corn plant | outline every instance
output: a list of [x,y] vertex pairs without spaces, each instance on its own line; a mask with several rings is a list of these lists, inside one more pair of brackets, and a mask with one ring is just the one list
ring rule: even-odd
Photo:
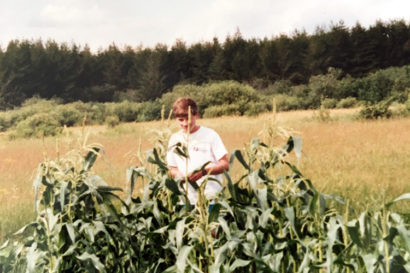
[[[273,130],[264,142],[256,138],[243,148],[232,152],[230,163],[243,166],[236,174],[225,173],[226,187],[215,199],[212,209],[208,210],[208,202],[203,193],[204,182],[198,189],[199,201],[195,206],[187,206],[186,190],[181,181],[170,177],[165,159],[167,134],[159,134],[153,149],[147,153],[146,163],[128,168],[126,173],[128,195],[124,200],[114,193],[122,189],[108,186],[102,179],[92,172],[91,168],[103,148],[95,145],[60,158],[40,164],[35,181],[37,219],[17,232],[14,240],[6,242],[0,249],[0,272],[281,272],[364,272],[391,273],[410,272],[410,237],[409,224],[402,216],[389,210],[392,204],[410,199],[410,194],[405,194],[378,208],[362,212],[356,219],[349,216],[349,203],[336,196],[320,193],[314,186],[289,159],[289,154],[293,152],[299,157],[301,153],[301,138],[288,136],[284,145],[278,146],[272,145]],[[139,195],[133,193],[137,183],[144,183],[143,193]],[[344,212],[340,213],[340,207],[345,208]]]

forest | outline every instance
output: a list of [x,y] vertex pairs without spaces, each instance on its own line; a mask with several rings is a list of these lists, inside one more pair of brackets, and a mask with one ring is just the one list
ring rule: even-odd
[[62,104],[76,101],[89,102],[118,102],[126,100],[133,102],[153,101],[180,84],[202,85],[215,82],[231,80],[252,86],[257,91],[277,83],[284,82],[293,86],[308,84],[312,77],[328,73],[329,69],[336,69],[339,79],[343,77],[359,78],[389,67],[401,67],[410,64],[410,24],[404,20],[394,20],[387,22],[378,21],[367,28],[357,23],[354,27],[348,28],[341,22],[325,27],[318,27],[313,35],[296,29],[291,35],[282,34],[274,37],[244,39],[239,29],[232,35],[228,35],[223,42],[215,38],[211,41],[200,42],[190,45],[181,40],[176,40],[172,46],[158,44],[153,48],[127,46],[120,48],[114,44],[103,50],[92,52],[88,46],[80,46],[73,43],[58,43],[52,40],[13,40],[4,48],[0,48],[0,110],[9,110],[19,106],[25,101],[35,96],[44,99],[59,99]]

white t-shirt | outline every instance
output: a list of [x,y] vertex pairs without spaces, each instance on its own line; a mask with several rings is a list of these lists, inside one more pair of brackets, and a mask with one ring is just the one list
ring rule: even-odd
[[[174,145],[179,142],[186,147],[187,138],[187,134],[182,131],[182,130],[172,135],[169,141],[168,147],[167,158],[168,166],[175,167],[183,174],[190,174],[195,170],[199,168],[207,162],[212,162],[206,166],[208,168],[216,165],[223,156],[227,154],[227,151],[219,135],[212,129],[201,126],[198,130],[189,135],[189,143],[188,152],[189,156],[188,163],[188,169],[186,173],[186,158],[177,154],[174,150]],[[208,199],[212,199],[222,188],[222,186],[216,182],[211,180],[208,180],[205,190],[205,195]],[[189,183],[188,188],[188,197],[191,204],[196,204],[197,200],[197,194],[194,188]],[[217,175],[210,175],[209,177],[216,179],[222,183],[222,174]],[[199,186],[206,177],[203,177],[196,182]]]

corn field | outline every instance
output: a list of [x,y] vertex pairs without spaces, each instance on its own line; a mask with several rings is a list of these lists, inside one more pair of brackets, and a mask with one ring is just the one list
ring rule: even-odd
[[[331,272],[362,272],[393,273],[410,272],[410,229],[403,216],[388,210],[394,202],[407,202],[410,198],[410,193],[404,194],[392,201],[377,208],[359,213],[358,217],[350,215],[349,203],[339,197],[318,192],[311,181],[302,174],[295,164],[288,161],[289,154],[294,152],[298,158],[301,153],[301,138],[288,136],[283,145],[275,145],[271,138],[264,142],[256,137],[242,149],[236,150],[231,155],[230,164],[241,165],[240,174],[225,173],[226,185],[209,210],[210,201],[204,197],[204,183],[198,187],[199,201],[195,206],[190,205],[181,182],[170,177],[165,159],[167,149],[165,141],[157,141],[154,147],[146,156],[146,164],[127,168],[126,198],[120,197],[121,188],[112,187],[91,171],[103,148],[97,145],[89,145],[59,158],[41,163],[35,181],[37,219],[20,230],[0,248],[0,272],[276,272],[280,273]],[[145,184],[142,194],[134,194],[134,188],[139,183]],[[185,147],[178,147],[177,152],[184,155]]]

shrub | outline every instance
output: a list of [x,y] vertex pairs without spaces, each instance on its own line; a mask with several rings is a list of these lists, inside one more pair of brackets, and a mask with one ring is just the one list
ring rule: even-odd
[[327,109],[331,109],[336,107],[337,101],[336,99],[332,98],[327,98],[323,99],[321,103],[324,108]]
[[137,120],[138,112],[138,103],[132,103],[128,101],[124,101],[118,104],[114,104],[113,109],[113,114],[117,116],[122,122],[129,122]]
[[59,121],[60,125],[64,126],[72,126],[80,124],[83,117],[82,113],[78,110],[72,106],[68,105],[64,105],[59,107],[55,110],[57,120]]
[[272,109],[272,105],[266,102],[251,102],[247,105],[247,109],[244,114],[247,116],[254,116],[264,112],[266,112]]
[[359,118],[368,119],[389,118],[391,117],[392,113],[389,107],[392,103],[392,99],[387,100],[376,103],[366,103],[359,113]]
[[11,127],[10,116],[7,112],[0,112],[0,132],[3,132],[7,130]]
[[217,105],[211,106],[205,109],[205,111],[203,115],[206,118],[210,118],[223,116],[234,115],[240,115],[239,106],[235,104],[224,104],[222,105]]
[[339,92],[339,79],[341,76],[342,72],[341,70],[330,67],[327,74],[323,75],[316,75],[311,77],[308,85],[311,91],[310,97],[316,98],[315,107],[319,106],[320,102],[320,98],[324,97],[329,98],[335,98]]
[[252,102],[259,102],[260,98],[251,86],[232,81],[223,81],[221,82],[211,83],[200,86],[192,85],[181,85],[175,86],[172,92],[164,94],[160,99],[160,103],[164,105],[166,113],[170,112],[173,102],[178,98],[184,96],[188,96],[197,101],[200,116],[204,116],[206,109],[210,107],[214,108],[216,106],[223,106],[219,108],[212,109],[208,111],[208,116],[211,112],[215,112],[215,114],[225,112],[222,108],[229,109],[231,108],[223,105],[236,105],[237,109],[233,112],[236,114],[237,112],[242,116],[248,109],[248,104]]
[[288,80],[279,80],[277,81],[276,81],[272,84],[261,90],[257,93],[261,93],[265,95],[285,94],[290,94],[291,92],[292,85],[290,81]]
[[161,110],[162,106],[159,101],[155,100],[157,101],[149,101],[141,103],[138,103],[136,120],[139,121],[146,121],[157,120],[161,118]]
[[[77,101],[69,104],[66,104],[67,107],[72,107],[77,110],[81,113],[81,118],[84,119],[85,119],[85,124],[92,124],[96,122],[92,119],[93,115],[92,104],[90,103],[85,103],[81,101]],[[101,123],[105,120],[103,120],[99,123]]]
[[[205,92],[204,87],[196,85],[190,84],[180,84],[175,86],[174,87],[172,91],[173,92],[168,92],[163,94],[159,100],[161,105],[164,105],[165,111],[165,113],[169,113],[171,111],[173,103],[180,97],[190,97],[196,101],[198,102],[200,99],[200,94],[204,92]],[[201,110],[199,111],[203,110],[205,109],[199,109]],[[204,111],[202,111],[201,116],[203,112]]]
[[93,123],[102,124],[105,120],[106,116],[112,115],[112,111],[111,113],[107,108],[108,108],[108,103],[92,103],[92,105],[90,109],[91,113],[90,111],[88,118],[91,123]]
[[311,86],[303,85],[300,85],[292,87],[291,95],[297,98],[297,102],[296,109],[315,109],[319,107],[321,103],[321,96],[319,95],[317,96],[310,87]]
[[410,115],[410,95],[409,97],[405,103],[404,104],[405,109]]
[[358,95],[360,100],[368,101],[373,103],[381,101],[389,96],[392,90],[393,85],[393,81],[384,74],[383,71],[378,71],[360,80],[362,82],[362,86],[359,90]]
[[357,99],[353,97],[348,97],[343,99],[342,99],[337,103],[336,107],[339,108],[351,108],[357,105]]
[[274,97],[276,104],[277,110],[280,111],[284,111],[295,110],[300,108],[299,101],[300,100],[296,97],[287,95],[276,95]]
[[198,102],[200,110],[203,109],[203,111],[207,108],[212,106],[221,105],[225,105],[236,104],[238,108],[239,113],[243,115],[247,109],[247,105],[251,102],[256,102],[260,100],[256,93],[254,89],[250,86],[246,85],[233,81],[223,81],[225,82],[214,83],[205,85],[202,93]]
[[35,137],[50,136],[54,136],[62,132],[63,127],[60,124],[58,120],[54,117],[46,113],[40,113],[32,116],[18,123],[16,127],[16,137]]
[[107,116],[105,120],[105,123],[107,126],[112,128],[120,124],[120,120],[119,120],[118,116],[114,115],[109,115],[111,116]]

